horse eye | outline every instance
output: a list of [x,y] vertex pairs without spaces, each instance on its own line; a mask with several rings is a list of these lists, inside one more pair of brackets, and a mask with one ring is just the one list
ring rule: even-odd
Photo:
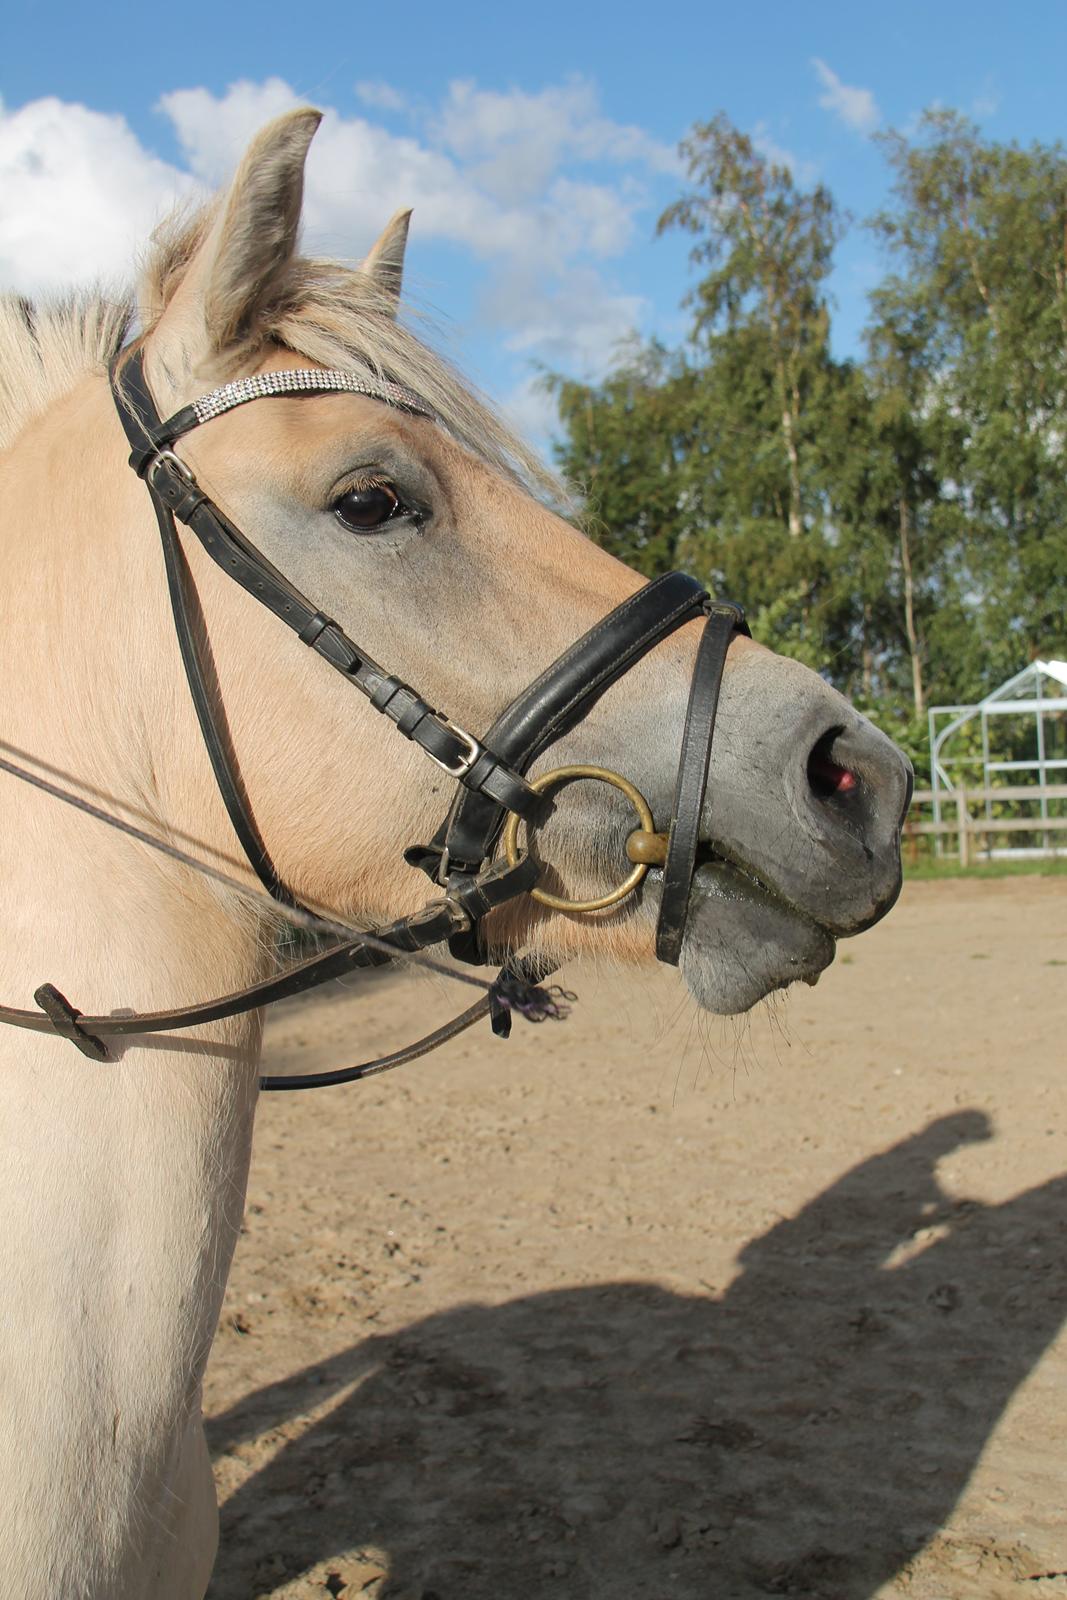
[[401,509],[399,498],[389,484],[375,483],[347,490],[334,504],[332,509],[343,525],[353,531],[362,532],[375,531],[394,518]]

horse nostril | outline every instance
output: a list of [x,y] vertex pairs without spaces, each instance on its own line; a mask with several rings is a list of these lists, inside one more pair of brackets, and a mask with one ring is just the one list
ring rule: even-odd
[[807,778],[812,792],[820,799],[844,797],[858,788],[859,782],[856,773],[834,760],[832,752],[834,744],[844,731],[840,726],[827,731],[814,745],[809,755],[807,765]]

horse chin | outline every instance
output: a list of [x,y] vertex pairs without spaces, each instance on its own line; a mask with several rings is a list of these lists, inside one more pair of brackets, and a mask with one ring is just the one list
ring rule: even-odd
[[812,985],[834,958],[836,943],[830,932],[784,903],[768,888],[729,863],[719,861],[699,866],[691,892],[687,928],[679,967],[691,993],[702,1008],[724,1016],[746,1012],[766,995],[800,980]]

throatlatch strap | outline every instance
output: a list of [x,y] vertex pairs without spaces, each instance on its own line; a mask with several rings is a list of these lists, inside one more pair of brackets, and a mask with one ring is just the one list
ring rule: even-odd
[[220,794],[244,854],[268,892],[281,904],[298,907],[300,902],[280,877],[258,828],[244,786],[231,740],[213,666],[198,646],[195,626],[189,612],[195,608],[200,634],[207,641],[195,586],[171,515],[154,494],[152,498],[163,547],[166,575],[174,623],[190,693]]
[[[212,662],[205,659],[196,634],[206,642],[207,634],[193,581],[177,532],[171,509],[149,483],[149,492],[161,540],[170,605],[186,679],[216,783],[240,845],[255,874],[273,898],[284,906],[299,907],[299,902],[279,876],[252,814],[230,738]],[[138,357],[126,365],[120,387],[113,363],[112,380],[116,406],[135,457],[147,464],[158,452],[151,425],[156,410],[145,381],[142,360]]]

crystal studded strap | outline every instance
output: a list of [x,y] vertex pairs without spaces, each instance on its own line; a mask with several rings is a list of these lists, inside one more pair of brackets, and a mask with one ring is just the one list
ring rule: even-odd
[[425,401],[411,390],[386,378],[379,378],[369,372],[364,376],[333,370],[311,368],[270,371],[232,381],[202,396],[167,419],[154,431],[153,442],[156,447],[169,445],[190,430],[239,406],[264,397],[321,392],[352,393],[380,401],[418,416],[434,419],[434,414]]

